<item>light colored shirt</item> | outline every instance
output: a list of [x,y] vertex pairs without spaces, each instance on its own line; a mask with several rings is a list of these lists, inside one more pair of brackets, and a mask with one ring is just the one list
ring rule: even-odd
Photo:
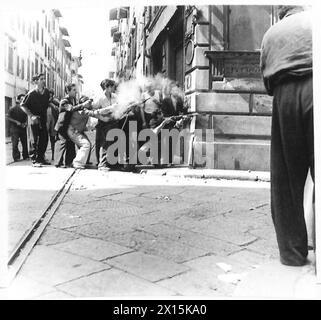
[[305,11],[303,12],[295,13],[285,17],[270,28],[265,34],[262,41],[261,58],[260,62],[264,80],[268,92],[270,91],[268,79],[273,79],[273,76],[282,72],[290,74],[294,74],[303,75],[312,71],[312,30],[311,23],[312,19],[309,11]]
[[[117,97],[116,95],[112,93],[111,95],[111,99],[107,98],[105,95],[93,104],[93,109],[102,109],[100,114],[109,113],[111,110],[114,114],[114,109],[117,102]],[[104,122],[108,122],[113,119],[112,118],[102,117],[104,116],[99,116],[98,119]]]
[[[142,95],[143,100],[150,98],[150,99],[145,102],[144,105],[144,112],[150,114],[151,114],[158,109],[158,105],[157,102],[160,103],[160,92],[157,90],[155,90],[154,96],[151,96],[148,92],[144,92]],[[156,102],[154,101],[158,101]]]

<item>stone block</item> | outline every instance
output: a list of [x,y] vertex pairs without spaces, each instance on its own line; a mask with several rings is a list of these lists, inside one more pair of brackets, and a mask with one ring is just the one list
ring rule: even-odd
[[195,44],[205,44],[209,45],[209,25],[199,25],[199,24],[195,26],[194,33],[194,40]]
[[252,78],[254,79],[248,78],[224,78],[224,80],[222,81],[213,81],[212,84],[212,89],[215,90],[223,90],[234,91],[238,92],[239,91],[253,93],[253,92],[258,93],[265,93],[266,91],[262,80],[260,79]]
[[271,117],[257,116],[245,116],[223,115],[213,115],[214,129],[214,134],[225,135],[234,135],[263,136],[271,136]]
[[225,113],[223,112],[234,113],[249,113],[250,109],[249,110],[250,94],[228,93],[205,92],[203,93],[198,93],[196,96],[196,112],[220,112]]
[[202,90],[208,90],[209,88],[209,71],[210,70],[196,69],[186,75],[185,76],[185,91]]
[[209,6],[199,5],[197,5],[197,10],[199,10],[198,22],[209,22],[209,15],[210,11],[208,10],[210,10]]
[[268,141],[259,140],[255,141],[234,141],[231,140],[227,141],[216,142],[214,148],[216,153],[217,159],[216,169],[245,170],[260,171],[270,171],[270,145]]
[[68,294],[70,294],[76,297],[111,297],[118,296],[122,297],[127,296],[169,296],[176,295],[176,292],[165,288],[140,278],[119,270],[113,269],[93,274],[87,277],[83,278],[58,286],[58,289]]
[[253,109],[252,112],[254,113],[258,113],[271,114],[272,112],[272,105],[273,97],[267,95],[267,94],[263,95],[257,94],[253,94],[252,109]]
[[189,270],[187,267],[159,257],[138,252],[134,252],[110,259],[106,261],[108,264],[124,271],[128,272],[137,276],[153,282],[158,281],[162,279],[168,278],[183,272]]

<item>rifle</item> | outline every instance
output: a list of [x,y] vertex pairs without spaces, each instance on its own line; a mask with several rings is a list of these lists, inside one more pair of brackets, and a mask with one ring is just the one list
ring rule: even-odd
[[[159,126],[151,130],[156,134],[157,134],[163,129],[165,125],[171,122],[178,122],[178,121],[183,120],[187,120],[199,114],[200,113],[193,112],[195,113],[191,113],[174,116],[166,117]],[[174,128],[176,125],[176,123],[175,123]]]
[[129,113],[132,109],[133,108],[139,105],[143,104],[147,101],[153,97],[148,97],[148,98],[141,100],[137,102],[132,103],[127,106],[125,111],[124,111],[122,116],[119,118],[122,119],[126,116],[128,116]]

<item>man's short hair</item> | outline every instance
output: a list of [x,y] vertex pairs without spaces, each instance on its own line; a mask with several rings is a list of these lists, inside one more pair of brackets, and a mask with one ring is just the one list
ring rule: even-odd
[[303,11],[305,10],[303,6],[289,5],[279,5],[277,9],[278,9],[278,16],[281,21],[290,11],[297,12]]
[[16,101],[18,102],[26,95],[24,94],[20,94],[16,97]]
[[40,74],[37,74],[32,77],[32,81],[36,81],[40,79],[39,78],[42,76],[46,76],[42,73],[38,73]]
[[70,83],[66,85],[65,88],[65,93],[66,93],[70,92],[73,87],[76,87],[76,84],[74,83]]
[[102,89],[103,90],[104,90],[108,87],[113,87],[115,85],[115,81],[114,81],[110,79],[104,79],[100,84],[100,85]]
[[54,90],[53,89],[49,89],[49,93],[53,95],[54,95]]

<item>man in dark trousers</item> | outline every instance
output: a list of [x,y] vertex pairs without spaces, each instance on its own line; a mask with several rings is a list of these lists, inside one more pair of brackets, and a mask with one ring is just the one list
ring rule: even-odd
[[10,123],[10,132],[12,144],[12,157],[15,162],[20,160],[21,156],[18,146],[20,140],[22,147],[22,156],[24,160],[28,159],[27,133],[26,129],[27,125],[27,115],[21,110],[20,105],[21,102],[24,97],[24,93],[17,96],[16,105],[10,108],[8,112],[7,117]]
[[37,74],[32,79],[37,87],[27,93],[21,104],[22,110],[29,116],[30,120],[31,129],[32,149],[30,150],[30,154],[33,165],[39,167],[43,165],[50,165],[50,163],[45,160],[45,153],[47,148],[48,140],[48,134],[46,122],[47,122],[47,110],[49,103],[50,96],[49,91],[45,86],[45,78],[44,74]]
[[261,65],[265,86],[269,94],[273,96],[272,132],[271,149],[271,204],[272,216],[276,232],[281,262],[286,265],[297,266],[304,265],[307,261],[308,250],[306,225],[304,217],[303,202],[304,188],[309,167],[314,180],[314,148],[313,115],[312,62],[312,44],[311,15],[301,7],[295,6],[279,6],[279,15],[280,21],[271,27],[265,34],[262,42]]

